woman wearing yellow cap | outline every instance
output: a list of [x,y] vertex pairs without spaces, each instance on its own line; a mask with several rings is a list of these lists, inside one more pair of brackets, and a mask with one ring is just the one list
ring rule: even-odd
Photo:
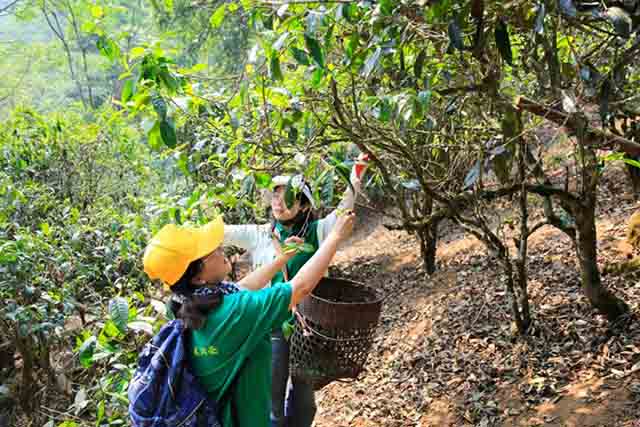
[[[271,262],[282,252],[281,248],[288,238],[295,236],[303,239],[307,249],[294,255],[272,279],[271,283],[283,282],[295,277],[336,225],[340,211],[354,208],[355,200],[360,189],[362,177],[366,168],[367,156],[361,156],[353,167],[350,178],[351,186],[344,194],[338,208],[325,217],[316,220],[313,215],[314,201],[311,190],[300,176],[278,176],[273,179],[273,191],[271,195],[271,204],[272,220],[271,224],[225,225],[224,243],[245,249],[251,257],[254,269]],[[278,329],[272,334],[272,394],[271,427],[311,427],[316,411],[315,397],[312,385],[294,378],[289,378],[289,343],[282,330]],[[290,181],[297,194],[293,206],[287,207],[284,198],[286,187]],[[293,321],[291,317],[286,322]],[[287,410],[285,419],[285,405]]]
[[[230,265],[224,256],[221,245],[225,226],[220,218],[202,227],[182,227],[167,225],[154,236],[145,251],[144,260],[145,270],[151,279],[159,279],[169,285],[177,300],[173,306],[176,316],[182,319],[191,331],[190,347],[193,372],[212,398],[218,402],[234,383],[227,405],[219,409],[224,427],[266,427],[270,426],[271,388],[271,355],[269,338],[272,331],[280,327],[290,314],[290,309],[309,294],[321,279],[337,249],[339,243],[349,235],[353,226],[354,214],[349,212],[337,220],[332,230],[310,260],[301,268],[290,282],[282,283],[253,292],[236,292],[234,287],[223,282],[230,271]],[[282,252],[274,261],[254,271],[239,283],[242,288],[262,288],[295,254]]]

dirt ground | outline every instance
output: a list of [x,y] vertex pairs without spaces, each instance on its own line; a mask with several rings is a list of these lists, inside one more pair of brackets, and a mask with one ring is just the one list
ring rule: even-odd
[[[413,237],[403,232],[386,230],[379,220],[365,214],[351,245],[339,252],[333,273],[375,286],[384,297],[384,305],[378,332],[364,374],[352,384],[332,383],[317,393],[319,407],[315,427],[432,426],[493,426],[640,427],[640,322],[636,320],[623,327],[613,328],[590,307],[580,288],[580,276],[575,264],[575,252],[568,238],[549,226],[542,227],[529,241],[529,288],[533,325],[528,337],[519,337],[514,334],[500,265],[477,239],[446,226],[438,247],[438,272],[429,278],[422,270],[418,244]],[[627,218],[640,206],[628,193],[625,177],[615,171],[604,176],[598,222],[600,269],[624,260],[628,253],[623,243]],[[636,316],[640,305],[640,283],[632,275],[603,275],[604,283],[627,302]],[[508,216],[509,208],[507,204],[502,211]]]

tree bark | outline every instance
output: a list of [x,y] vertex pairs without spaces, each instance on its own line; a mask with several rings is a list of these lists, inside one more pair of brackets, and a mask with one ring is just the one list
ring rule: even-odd
[[581,280],[583,291],[592,306],[607,317],[608,321],[615,322],[629,311],[628,305],[603,286],[597,263],[597,236],[595,222],[595,203],[589,201],[584,204],[576,216],[577,234],[577,248],[578,256],[581,272]]
[[421,254],[423,262],[423,266],[426,273],[430,275],[436,271],[436,257],[439,221],[433,221],[428,225],[420,229],[417,233],[420,241]]

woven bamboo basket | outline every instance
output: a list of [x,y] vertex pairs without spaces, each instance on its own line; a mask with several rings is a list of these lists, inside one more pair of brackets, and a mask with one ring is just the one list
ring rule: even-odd
[[381,312],[382,300],[375,290],[360,283],[345,279],[323,278],[312,294],[303,300],[297,307],[298,319],[294,332],[291,337],[290,356],[290,374],[297,379],[312,383],[316,390],[336,380],[356,379],[363,370],[372,345]]

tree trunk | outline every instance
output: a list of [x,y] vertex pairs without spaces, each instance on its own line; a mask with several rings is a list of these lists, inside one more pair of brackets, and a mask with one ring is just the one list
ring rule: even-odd
[[33,398],[34,380],[33,376],[34,364],[34,358],[32,340],[30,336],[21,336],[19,329],[19,325],[15,325],[15,343],[22,360],[22,377],[20,385],[20,400],[23,411],[30,412],[34,405]]
[[[530,316],[529,312],[528,297],[526,300],[526,313],[522,313],[523,307],[518,303],[522,301],[522,294],[515,291],[513,275],[513,267],[508,255],[502,248],[498,252],[498,257],[502,263],[505,271],[506,285],[510,301],[510,305],[512,316],[518,331],[522,335],[526,334],[530,325]],[[517,296],[520,294],[520,298]]]
[[576,214],[577,232],[577,249],[579,262],[581,270],[582,287],[584,292],[592,306],[606,316],[609,321],[614,322],[629,311],[628,305],[617,297],[602,285],[600,274],[597,264],[597,236],[595,222],[595,203],[586,200],[582,209]]
[[518,255],[516,263],[518,275],[517,274],[518,293],[522,317],[523,333],[529,328],[531,321],[530,308],[528,292],[528,274],[527,270],[528,248],[528,240],[530,233],[528,225],[528,193],[526,190],[527,177],[526,164],[526,157],[528,150],[528,146],[521,140],[518,146],[517,158],[518,162],[518,173],[521,184],[521,188],[519,200],[520,214],[520,235],[517,243],[518,249]]
[[434,221],[418,231],[418,235],[420,242],[421,254],[423,261],[423,266],[428,275],[432,275],[436,270],[436,257],[439,221]]

